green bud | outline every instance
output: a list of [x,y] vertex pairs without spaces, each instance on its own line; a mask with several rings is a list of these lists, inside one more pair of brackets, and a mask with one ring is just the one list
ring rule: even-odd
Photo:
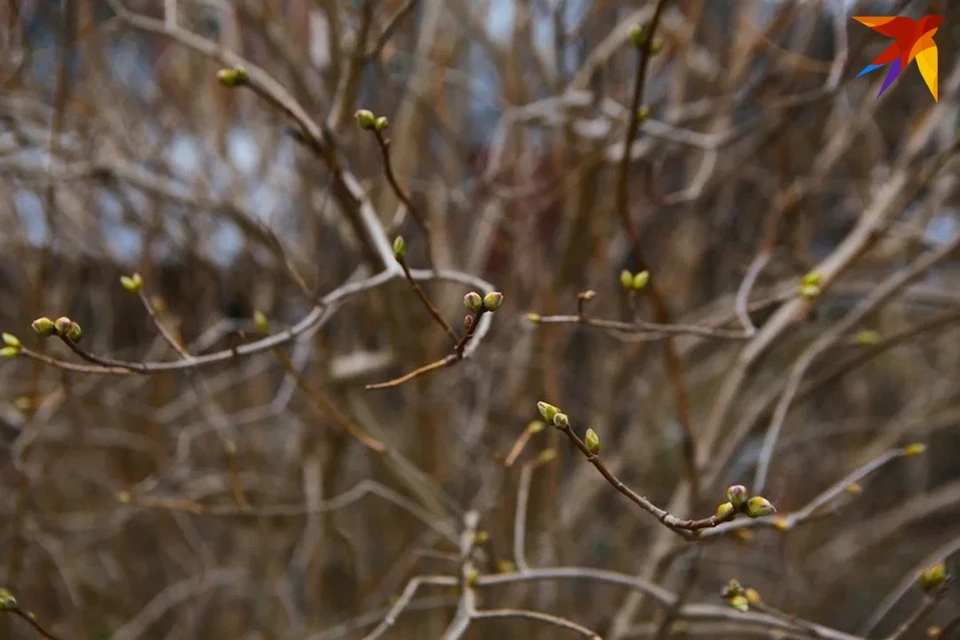
[[0,337],[5,345],[19,350],[22,346],[21,342],[17,337],[12,334],[6,333],[1,333]]
[[764,517],[776,513],[776,507],[765,498],[761,496],[754,496],[747,501],[745,510],[747,515],[752,518]]
[[822,274],[816,271],[811,271],[804,275],[802,279],[802,284],[805,285],[819,287],[822,283],[823,279]]
[[914,457],[920,455],[925,452],[926,445],[922,443],[912,443],[903,448],[903,455],[906,457]]
[[374,129],[378,132],[382,132],[389,127],[389,121],[385,116],[381,116],[376,118],[374,122]]
[[620,275],[620,284],[624,290],[629,290],[632,288],[634,276],[627,270],[625,268]]
[[265,335],[269,333],[269,325],[267,317],[259,310],[255,310],[253,316],[254,323],[256,328],[259,333]]
[[749,609],[749,601],[746,596],[741,594],[742,595],[736,595],[730,598],[729,601],[730,606],[738,611],[743,612],[747,612]]
[[632,44],[637,48],[641,48],[646,40],[644,29],[639,25],[633,25],[630,29],[629,34],[629,38]]
[[585,301],[589,301],[595,298],[597,294],[595,290],[586,290],[578,294],[578,299]]
[[128,291],[134,293],[139,292],[143,286],[143,281],[142,277],[139,273],[135,273],[131,276],[121,276],[120,279],[122,286]]
[[663,47],[662,42],[658,40],[654,40],[650,48],[650,53],[655,55],[661,52]]
[[724,502],[718,506],[715,514],[715,518],[722,519],[727,517],[736,510],[734,506],[731,502]]
[[19,355],[21,350],[19,348],[7,347],[0,348],[0,357],[9,358],[14,358]]
[[592,428],[588,428],[585,434],[584,442],[589,452],[594,455],[598,455],[600,452],[600,440],[598,435]]
[[395,258],[399,260],[405,257],[405,253],[406,249],[405,241],[402,236],[397,236],[393,243],[393,249]]
[[56,333],[55,323],[48,317],[39,317],[31,323],[31,327],[36,333],[42,337],[48,337]]
[[727,497],[729,501],[736,510],[741,510],[749,497],[749,493],[745,486],[741,485],[733,485],[727,488]]
[[76,343],[80,342],[82,335],[82,331],[80,326],[75,322],[71,322],[71,326],[66,333],[66,337],[72,341]]
[[641,123],[651,116],[651,111],[650,106],[644,105],[637,108],[637,118]]
[[639,291],[645,288],[649,282],[650,276],[648,271],[644,270],[634,275],[632,282],[632,287],[635,291]]
[[0,588],[0,611],[13,610],[19,607],[17,600],[10,591],[4,588]]
[[568,428],[569,424],[568,416],[564,413],[558,413],[553,416],[553,422],[554,426],[560,429]]
[[375,127],[376,118],[372,112],[368,110],[357,110],[354,115],[360,128],[364,130],[369,130]]
[[483,307],[488,312],[493,312],[500,308],[503,301],[503,294],[497,291],[493,291],[486,294],[483,299]]
[[805,300],[810,301],[816,299],[820,295],[821,291],[820,286],[804,284],[800,288],[800,296]]
[[546,421],[552,423],[554,417],[559,413],[559,409],[554,405],[541,401],[537,401],[537,407],[540,413]]
[[62,316],[55,321],[55,332],[60,336],[65,336],[70,329],[72,324],[72,320],[68,317]]
[[941,586],[945,581],[947,577],[945,565],[941,562],[934,565],[922,571],[918,581],[919,587],[925,592],[930,592],[935,590]]
[[217,78],[221,85],[232,88],[247,84],[249,80],[249,76],[247,70],[241,66],[229,69],[221,69],[217,74]]
[[878,331],[870,330],[863,330],[857,333],[856,339],[858,344],[866,346],[874,345],[880,342],[881,336]]
[[470,311],[475,313],[481,311],[483,308],[484,301],[478,292],[471,291],[464,296],[463,301],[464,306]]

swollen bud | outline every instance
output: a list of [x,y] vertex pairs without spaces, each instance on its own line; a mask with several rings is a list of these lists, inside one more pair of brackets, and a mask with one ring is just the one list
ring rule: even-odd
[[741,510],[749,497],[748,491],[744,485],[733,485],[727,488],[727,497],[729,501],[736,510]]
[[385,116],[381,116],[376,118],[374,122],[374,128],[378,133],[384,131],[389,127],[389,121]]
[[17,337],[12,334],[6,333],[2,333],[0,336],[4,345],[19,350],[22,346],[20,341]]
[[569,424],[569,419],[567,415],[563,413],[558,413],[553,416],[553,422],[554,426],[560,429],[568,428]]
[[139,273],[135,273],[131,276],[121,276],[120,279],[122,286],[128,291],[134,293],[139,292],[143,286],[143,278]]
[[630,29],[629,34],[629,38],[631,42],[635,47],[640,48],[642,47],[646,39],[644,29],[639,25],[633,25]]
[[55,331],[57,335],[61,336],[65,336],[70,329],[72,324],[72,320],[68,317],[62,316],[55,321]]
[[364,130],[369,130],[375,128],[376,119],[373,113],[368,110],[359,110],[355,112],[354,116],[360,128]]
[[269,333],[269,324],[267,319],[265,315],[259,310],[255,310],[253,316],[254,323],[257,331],[261,334],[265,335]]
[[493,312],[500,308],[503,301],[503,294],[497,291],[493,291],[486,294],[483,299],[483,307],[488,312]]
[[55,324],[49,317],[39,317],[31,323],[31,327],[36,333],[42,337],[48,337],[54,335],[56,332]]
[[642,122],[649,118],[651,114],[651,110],[649,106],[644,105],[637,108],[637,117],[638,121]]
[[649,282],[650,276],[648,271],[644,270],[634,275],[632,282],[632,287],[635,291],[639,291],[645,288]]
[[217,74],[217,78],[221,85],[232,88],[244,85],[249,81],[249,76],[247,70],[241,66],[229,69],[221,69]]
[[749,609],[749,601],[746,595],[739,594],[741,595],[736,595],[730,598],[729,602],[730,606],[738,611],[743,612],[747,612]]
[[585,434],[584,442],[589,452],[593,455],[598,455],[600,452],[600,440],[598,435],[592,428],[588,428]]
[[747,515],[752,518],[764,517],[776,513],[776,507],[765,498],[761,496],[754,496],[747,501],[746,508],[745,510]]
[[464,296],[463,301],[464,306],[470,311],[476,313],[480,311],[483,307],[483,299],[478,292],[471,291]]
[[724,519],[728,517],[737,510],[731,502],[724,502],[718,506],[715,515],[716,519]]
[[80,325],[75,322],[71,322],[70,328],[66,331],[66,337],[70,340],[76,343],[80,342],[82,335],[82,331]]
[[542,318],[541,318],[540,314],[534,313],[529,313],[527,314],[526,315],[526,319],[531,322],[535,323],[539,323],[540,322]]
[[21,350],[18,348],[8,346],[6,347],[0,348],[0,357],[10,358],[14,358],[19,355]]
[[10,591],[4,588],[0,588],[0,611],[4,611],[18,609],[19,605],[16,599]]
[[620,284],[624,290],[629,290],[633,287],[633,282],[634,276],[627,270],[625,269],[621,271],[620,278]]
[[399,260],[404,258],[406,249],[405,242],[402,236],[397,236],[393,243],[393,249],[395,258]]
[[903,455],[906,457],[914,457],[920,455],[924,452],[926,447],[923,443],[912,443],[903,448]]
[[945,566],[942,562],[934,565],[922,571],[920,575],[918,583],[920,588],[925,592],[930,592],[939,588],[945,581],[947,577]]
[[559,409],[554,405],[541,401],[537,401],[537,407],[540,413],[546,421],[552,423],[554,417],[559,413]]

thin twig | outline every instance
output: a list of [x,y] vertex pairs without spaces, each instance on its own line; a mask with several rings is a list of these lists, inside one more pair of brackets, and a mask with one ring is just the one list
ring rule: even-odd
[[400,265],[407,280],[427,310],[434,319],[444,330],[450,337],[455,345],[458,341],[458,337],[453,329],[444,319],[440,313],[431,302],[423,290],[414,278],[413,278],[403,256],[397,256],[397,260]]
[[385,174],[392,189],[397,197],[405,206],[419,228],[424,237],[428,262],[431,268],[436,266],[434,257],[430,226],[428,222],[401,187],[394,172],[389,151],[390,141],[381,131],[373,129],[382,158]]
[[516,609],[495,609],[475,612],[472,616],[472,620],[487,619],[517,618],[541,621],[565,629],[577,632],[586,637],[595,640],[601,640],[600,636],[591,630],[583,626],[561,617],[535,611]]
[[752,336],[747,332],[739,330],[729,330],[705,326],[662,324],[642,321],[626,322],[591,318],[575,315],[553,315],[551,316],[534,316],[533,322],[540,324],[577,324],[590,327],[627,333],[651,333],[665,336],[676,335],[690,335],[708,338],[718,338],[738,340],[746,340]]
[[693,520],[679,518],[654,504],[628,487],[611,472],[601,460],[599,454],[594,454],[573,430],[569,425],[560,430],[577,446],[587,459],[615,489],[646,511],[656,517],[660,522],[679,535],[688,539],[699,537],[700,530],[715,527],[736,517],[735,511],[721,517],[714,515],[706,518]]
[[8,612],[20,618],[29,624],[39,635],[47,640],[61,640],[61,639],[45,629],[37,620],[33,614],[24,610],[18,606],[0,608],[0,612]]

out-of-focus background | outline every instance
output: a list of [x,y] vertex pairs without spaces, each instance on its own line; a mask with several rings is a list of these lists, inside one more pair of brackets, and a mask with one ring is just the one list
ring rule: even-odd
[[[952,2],[653,0],[8,0],[0,11],[0,328],[19,338],[24,351],[0,365],[0,581],[49,635],[65,639],[359,639],[376,629],[414,576],[439,577],[415,591],[382,638],[439,638],[463,617],[464,592],[503,617],[469,616],[465,638],[577,638],[548,620],[506,614],[519,610],[563,617],[606,638],[885,637],[926,604],[915,575],[938,560],[960,567],[960,349],[958,139],[960,128],[960,23]],[[738,519],[731,528],[688,543],[617,492],[559,430],[527,431],[541,399],[562,407],[578,433],[597,431],[605,466],[639,494],[685,519],[711,516],[731,483],[758,486],[789,524]],[[851,15],[945,16],[937,34],[940,101],[934,102],[914,61],[878,100],[886,69],[856,75],[892,42]],[[366,389],[451,354],[451,341],[398,269],[388,245],[399,234],[427,297],[459,335],[468,290],[503,292],[503,307],[485,317],[465,359],[386,389]],[[83,329],[80,354],[29,329],[40,316],[68,316]],[[413,212],[389,183],[378,136],[357,126],[358,108],[389,118],[389,165]],[[757,590],[772,609],[737,613],[720,595],[730,578]],[[948,589],[906,635],[949,623],[960,608],[960,596]],[[655,50],[645,63],[629,32],[656,18]],[[0,638],[38,637],[23,617],[0,614]],[[465,560],[480,576],[464,582],[463,533],[472,510],[481,518]],[[297,336],[266,349],[254,313],[267,317],[272,335],[292,328]],[[241,63],[253,86],[225,87],[216,74]],[[622,269],[651,275],[647,288],[627,294],[619,283]],[[638,75],[643,77],[636,136],[626,145]],[[157,327],[202,362],[153,366],[183,360]],[[142,299],[119,282],[136,271],[144,281]],[[588,578],[597,568],[617,573],[621,582]],[[911,442],[926,445],[921,456],[900,455]],[[115,360],[146,366],[148,373],[109,364]],[[829,629],[789,621],[790,613]],[[564,575],[535,578],[546,567]]]

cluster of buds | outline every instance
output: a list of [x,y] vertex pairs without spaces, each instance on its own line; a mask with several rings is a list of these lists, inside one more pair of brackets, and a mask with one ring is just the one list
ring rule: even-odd
[[221,85],[231,88],[243,86],[249,82],[249,75],[247,69],[241,66],[230,68],[217,71],[217,78]]
[[121,285],[128,291],[132,293],[137,293],[142,290],[144,282],[142,277],[139,273],[135,273],[130,276],[125,275],[120,277]]
[[496,291],[492,291],[481,297],[479,293],[472,291],[464,295],[463,302],[464,306],[470,311],[475,314],[488,312],[492,313],[499,309],[503,301],[503,293]]
[[925,569],[919,574],[918,584],[921,590],[927,593],[935,592],[945,585],[950,577],[946,571],[945,563],[941,562]]
[[[537,401],[537,407],[541,415],[547,423],[552,425],[559,429],[563,429],[569,426],[569,417],[557,407],[543,401]],[[597,445],[599,448],[599,441]]]
[[[631,42],[636,49],[641,49],[645,46],[647,39],[646,30],[639,25],[634,25],[630,28],[629,37]],[[662,43],[655,39],[650,46],[650,54],[658,54],[662,49]]]
[[747,488],[742,485],[733,485],[727,488],[727,501],[719,505],[716,512],[716,517],[722,519],[728,518],[732,514],[742,513],[751,518],[763,517],[776,513],[776,509],[770,501],[761,496],[750,497]]
[[731,579],[721,592],[721,597],[726,600],[731,607],[741,612],[748,612],[750,605],[757,605],[761,600],[759,593],[755,589],[749,588],[744,588],[736,579]]
[[0,357],[5,357],[12,358],[17,356],[21,353],[22,346],[19,339],[14,335],[7,333],[1,333],[3,346],[0,350]]
[[384,116],[377,116],[369,110],[362,109],[355,112],[354,116],[357,121],[359,127],[364,130],[373,130],[380,134],[389,127],[389,120]]
[[31,326],[36,333],[44,338],[56,335],[76,343],[80,341],[82,337],[82,331],[80,326],[68,317],[64,316],[54,321],[46,317],[42,317],[38,318],[31,323]]
[[620,284],[625,291],[640,291],[646,287],[650,278],[649,272],[645,270],[635,274],[625,269],[620,273]]
[[823,278],[819,272],[815,271],[811,271],[802,278],[800,286],[800,296],[805,300],[809,301],[815,299],[820,295]]

